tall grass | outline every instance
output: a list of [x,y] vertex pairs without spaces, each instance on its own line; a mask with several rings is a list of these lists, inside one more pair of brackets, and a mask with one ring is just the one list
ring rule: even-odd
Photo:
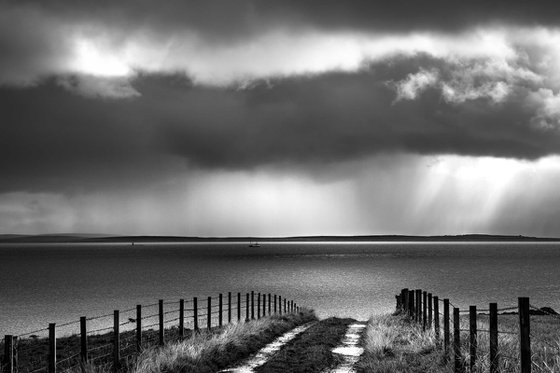
[[216,333],[204,332],[196,334],[184,341],[159,348],[154,348],[146,350],[140,355],[130,370],[131,373],[188,372],[214,372],[227,367],[240,360],[248,357],[281,334],[299,325],[316,319],[315,314],[309,310],[304,310],[296,314],[276,315],[253,321],[248,323],[232,324],[225,327]]
[[372,317],[368,322],[367,328],[362,342],[364,349],[364,353],[357,365],[358,371],[370,373],[418,373],[423,372],[444,373],[453,372],[438,345],[433,331],[423,331],[419,325],[412,323],[408,317],[403,315],[381,315]]
[[[531,349],[532,371],[538,373],[560,373],[560,320],[551,317],[533,315],[531,319]],[[518,315],[500,315],[498,325],[498,373],[514,373],[520,370],[520,352],[518,321]],[[487,315],[478,315],[477,320],[477,343],[477,360],[475,367],[475,372],[489,372],[490,361],[489,352],[489,333],[485,331],[490,329]],[[469,332],[461,332],[461,359],[464,365],[468,366],[470,361],[469,350]],[[468,329],[468,315],[460,318],[460,329]]]

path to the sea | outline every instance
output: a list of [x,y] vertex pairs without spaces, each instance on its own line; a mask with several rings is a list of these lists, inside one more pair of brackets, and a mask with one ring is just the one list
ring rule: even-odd
[[363,330],[366,328],[366,324],[362,323],[356,323],[349,325],[347,332],[339,346],[332,350],[333,354],[341,355],[343,361],[334,369],[325,371],[325,373],[354,373],[355,371],[354,366],[358,361],[363,352],[363,348],[358,346]]
[[[364,351],[362,347],[358,346],[362,334],[366,327],[366,323],[360,323],[354,322],[348,326],[346,332],[339,345],[332,349],[332,354],[340,356],[340,361],[339,365],[332,369],[327,369],[322,373],[355,373],[354,367],[357,362]],[[253,356],[236,367],[225,369],[217,373],[251,373],[266,363],[279,351],[288,343],[305,332],[317,322],[311,322],[292,329],[261,349]]]
[[249,373],[254,372],[254,369],[264,364],[278,351],[287,343],[294,339],[297,336],[302,333],[314,324],[316,322],[311,322],[295,328],[289,331],[261,349],[252,357],[237,367],[222,370],[218,373],[232,372],[230,373]]

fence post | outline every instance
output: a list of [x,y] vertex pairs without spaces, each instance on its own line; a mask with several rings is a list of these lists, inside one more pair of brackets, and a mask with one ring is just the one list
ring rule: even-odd
[[220,293],[219,296],[219,317],[218,326],[221,327],[223,326],[223,300],[222,293]]
[[255,319],[254,306],[254,291],[251,291],[251,319],[253,320]]
[[180,299],[179,304],[180,305],[179,312],[179,337],[181,341],[184,337],[184,308],[185,302],[184,304],[184,299]]
[[229,325],[232,321],[232,293],[230,292],[228,292],[228,323]]
[[422,317],[422,292],[421,288],[416,290],[417,294],[416,293],[417,300],[416,305],[417,309],[416,314],[416,321],[417,323],[421,323]]
[[266,294],[263,293],[263,297],[262,298],[263,302],[262,306],[263,306],[262,308],[263,318],[266,314]]
[[208,296],[207,299],[207,328],[209,332],[211,329],[212,322],[211,321],[212,312],[211,301],[211,296]]
[[403,288],[401,291],[401,300],[402,310],[403,312],[407,312],[408,298],[408,288]]
[[246,312],[246,322],[250,320],[250,316],[249,311],[250,313],[249,307],[250,309],[250,304],[249,293],[246,293],[246,308],[245,306]]
[[113,372],[117,372],[120,367],[120,324],[119,311],[114,309],[114,324],[113,328],[114,330],[113,335],[114,333],[113,340]]
[[283,312],[284,314],[287,313],[287,301],[284,297],[283,302]]
[[422,316],[422,326],[424,332],[426,330],[427,320],[427,292],[425,291],[423,291]]
[[411,289],[408,293],[408,313],[411,318],[414,314],[414,298],[415,292],[412,290]]
[[497,303],[490,303],[489,306],[490,311],[489,322],[489,340],[490,356],[489,354],[490,362],[490,373],[497,373],[498,369],[498,326],[497,307]]
[[88,359],[87,332],[86,317],[82,316],[81,318],[80,316],[80,344],[81,346],[80,353],[82,365],[83,367],[83,364],[87,363]]
[[461,355],[460,334],[460,329],[459,308],[453,307],[453,319],[454,341],[453,345],[454,359],[454,373],[462,373]]
[[162,346],[164,345],[164,307],[163,300],[160,299],[158,303],[159,303],[159,345]]
[[439,301],[439,297],[434,295],[433,299],[434,311],[434,317],[435,337],[438,342],[440,338],[440,324]]
[[428,314],[427,318],[428,322],[427,325],[428,329],[431,329],[432,327],[433,315],[433,310],[432,293],[428,293],[427,299],[428,309]]
[[4,359],[3,363],[4,367],[3,373],[14,373],[14,339],[13,335],[5,335],[4,340]]
[[278,297],[279,301],[279,313],[281,316],[282,312],[282,297],[280,296]]
[[137,304],[136,309],[136,349],[139,354],[141,352],[142,344],[142,306]]
[[261,296],[260,291],[257,295],[257,319],[260,319],[261,315]]
[[239,291],[237,294],[237,319],[239,323],[241,320],[241,294]]
[[530,336],[530,305],[528,297],[519,297],[518,300],[519,317],[520,343],[520,355],[521,373],[531,373],[531,359]]
[[274,314],[278,313],[277,312],[277,296],[278,295],[274,294]]
[[446,357],[450,356],[449,355],[450,334],[449,305],[449,299],[445,298],[447,299],[444,299],[444,316],[443,314],[444,320],[444,352]]
[[469,363],[470,367],[470,372],[474,372],[476,362],[477,358],[477,306],[469,306],[469,331],[470,359]]
[[193,297],[193,328],[196,332],[197,331],[199,330],[198,319],[198,310],[197,297]]
[[270,315],[272,314],[271,309],[271,293],[268,293],[268,314]]
[[[57,360],[56,356],[57,352],[56,339],[56,323],[49,323],[49,344],[48,367],[48,373],[56,373],[56,360]],[[13,348],[12,350],[12,358],[13,356]]]

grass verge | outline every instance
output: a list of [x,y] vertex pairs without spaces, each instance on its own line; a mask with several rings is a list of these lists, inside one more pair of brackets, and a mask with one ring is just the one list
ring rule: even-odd
[[158,348],[152,348],[145,351],[140,355],[130,370],[131,373],[140,373],[179,372],[183,373],[194,372],[200,373],[213,372],[226,368],[236,362],[248,357],[280,335],[297,326],[317,319],[313,311],[303,310],[296,314],[276,315],[246,323],[228,325],[216,333],[198,333],[181,342]]
[[356,366],[357,371],[361,373],[418,373],[422,372],[443,373],[448,373],[452,372],[451,366],[444,357],[442,352],[438,347],[433,331],[422,331],[422,327],[410,322],[408,317],[400,315],[382,315],[373,317],[369,320],[363,339],[364,354]]
[[328,368],[334,367],[338,362],[338,357],[333,355],[331,351],[334,348],[340,343],[347,329],[348,325],[355,321],[352,319],[329,318],[321,321],[311,327],[306,331],[287,344],[266,363],[254,371],[258,373],[304,373],[321,372]]

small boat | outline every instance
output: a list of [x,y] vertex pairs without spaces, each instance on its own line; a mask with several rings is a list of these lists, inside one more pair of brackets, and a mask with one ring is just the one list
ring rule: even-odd
[[252,240],[249,244],[249,247],[260,247],[260,244],[256,241],[252,242]]

